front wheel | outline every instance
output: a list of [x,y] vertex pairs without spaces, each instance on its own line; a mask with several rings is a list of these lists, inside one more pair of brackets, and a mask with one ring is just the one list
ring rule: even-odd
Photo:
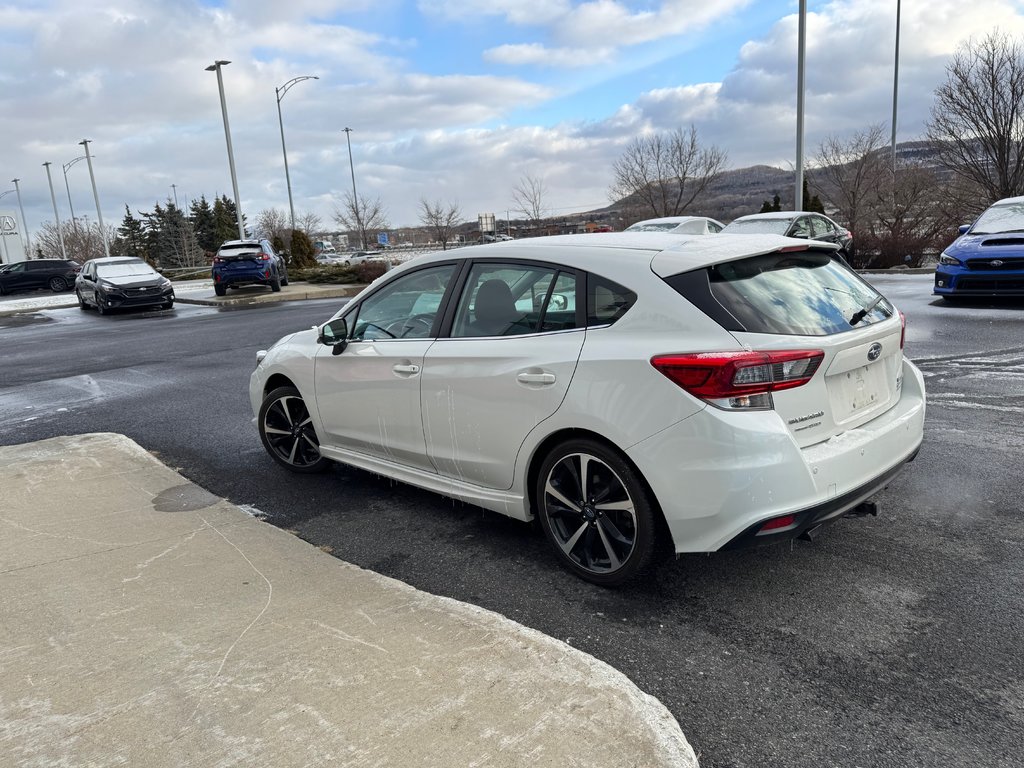
[[54,292],[61,292],[68,289],[67,281],[63,277],[55,276],[50,279],[48,284],[51,291]]
[[291,471],[299,473],[310,473],[321,472],[328,468],[331,462],[320,454],[320,446],[309,411],[299,391],[292,387],[280,387],[270,392],[263,400],[258,416],[258,430],[264,447],[275,461]]
[[85,301],[83,297],[80,292],[76,290],[76,296],[78,301],[78,305],[81,310],[84,311],[88,310],[89,306]]
[[558,445],[545,459],[540,470],[535,491],[536,509],[543,529],[563,565],[583,579],[602,586],[618,586],[641,574],[651,562],[655,547],[656,512],[648,491],[634,469],[618,453],[598,442],[587,439],[575,439]]

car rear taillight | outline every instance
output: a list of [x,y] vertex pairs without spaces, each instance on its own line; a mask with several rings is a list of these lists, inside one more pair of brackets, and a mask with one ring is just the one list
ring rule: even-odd
[[758,530],[758,535],[778,531],[792,527],[796,522],[796,515],[792,514],[788,514],[779,517],[773,518],[764,523]]
[[901,330],[900,349],[904,350],[906,331],[906,318],[905,314],[901,311],[899,311],[900,318],[901,322]]
[[213,260],[213,264],[218,264],[225,263],[226,260],[218,256],[215,256]]
[[824,358],[824,352],[820,350],[773,350],[765,351],[710,352],[705,353],[662,355],[653,357],[650,362],[657,370],[691,394],[717,407],[728,409],[772,409],[771,392],[799,387],[811,380]]
[[260,259],[264,261],[269,261],[272,259],[271,258],[268,254],[264,253],[260,255]]

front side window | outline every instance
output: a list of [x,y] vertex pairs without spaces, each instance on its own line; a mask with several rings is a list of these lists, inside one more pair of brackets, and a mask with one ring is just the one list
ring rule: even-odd
[[492,263],[476,263],[471,270],[457,309],[451,335],[457,337],[513,336],[547,331],[564,330],[576,327],[576,275],[545,266]]
[[351,324],[351,339],[355,341],[369,341],[397,339],[431,338],[442,300],[456,268],[453,263],[428,268],[404,275],[385,286],[364,300],[358,308],[355,320]]

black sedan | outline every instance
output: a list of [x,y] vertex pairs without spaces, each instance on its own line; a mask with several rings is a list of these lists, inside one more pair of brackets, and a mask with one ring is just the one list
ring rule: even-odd
[[101,315],[113,309],[146,306],[159,306],[166,309],[172,308],[175,296],[171,281],[161,275],[142,259],[131,257],[95,258],[86,262],[76,280],[75,287],[79,305],[83,311],[94,305]]
[[69,290],[74,284],[80,265],[75,261],[55,259],[34,259],[0,266],[0,295],[21,291],[41,289],[48,289],[54,292]]

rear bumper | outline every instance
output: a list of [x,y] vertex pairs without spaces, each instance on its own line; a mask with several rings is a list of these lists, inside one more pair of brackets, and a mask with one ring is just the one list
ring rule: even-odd
[[272,267],[260,268],[252,268],[240,269],[215,269],[211,272],[214,283],[228,287],[235,286],[256,284],[269,285],[276,279],[276,274]]
[[923,437],[925,406],[923,379],[916,367],[904,359],[902,392],[896,405],[870,422],[804,449],[798,445],[776,412],[737,413],[708,408],[627,449],[627,454],[643,472],[664,514],[677,552],[708,552],[744,546],[766,521],[785,515],[795,515],[793,525],[755,538],[754,544],[793,538],[809,528],[838,517],[883,488],[918,451]]

